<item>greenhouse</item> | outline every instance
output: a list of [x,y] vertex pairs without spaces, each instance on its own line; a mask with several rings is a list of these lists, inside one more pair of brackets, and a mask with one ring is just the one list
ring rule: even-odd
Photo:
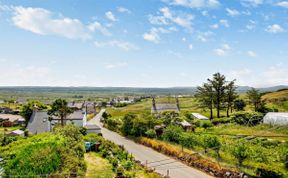
[[276,125],[288,125],[288,112],[270,112],[266,114],[263,120],[263,121],[265,124]]

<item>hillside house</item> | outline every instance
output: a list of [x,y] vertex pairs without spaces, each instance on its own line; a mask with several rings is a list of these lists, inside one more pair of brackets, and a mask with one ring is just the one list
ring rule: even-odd
[[176,98],[176,102],[175,104],[171,104],[165,103],[157,104],[154,97],[153,96],[152,102],[151,113],[153,114],[157,114],[167,111],[173,111],[177,113],[180,113],[180,107],[178,98]]
[[[32,115],[28,123],[27,130],[28,128],[29,133],[34,134],[52,131],[54,126],[61,123],[61,119],[57,117],[52,117],[48,115],[46,111],[39,111],[35,110]],[[85,111],[79,110],[75,111],[72,114],[68,115],[66,119],[64,119],[64,124],[74,124],[78,126],[85,126],[87,121]]]
[[74,102],[69,102],[68,105],[68,107],[80,110],[84,108],[85,102],[78,102],[72,101]]

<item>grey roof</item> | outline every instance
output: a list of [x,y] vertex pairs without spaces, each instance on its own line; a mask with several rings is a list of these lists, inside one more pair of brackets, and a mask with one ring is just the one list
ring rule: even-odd
[[193,117],[200,120],[210,120],[208,118],[198,113],[193,113],[191,114],[192,116]]
[[[29,132],[33,134],[46,132],[50,132],[51,129],[50,126],[49,116],[46,111],[37,111],[33,113],[28,123],[27,128],[29,131]],[[79,110],[78,111],[74,111],[73,113],[68,116],[67,116],[66,120],[77,120],[82,121],[84,117],[85,113],[82,112],[84,111]],[[53,120],[60,120],[59,118],[53,117]]]
[[177,104],[156,104],[154,108],[153,104],[151,110],[154,114],[156,112],[160,112],[173,110],[177,112],[179,112],[179,108],[178,108]]
[[28,123],[27,128],[28,129],[30,133],[34,134],[46,132],[49,132],[50,130],[48,118],[49,117],[47,113],[48,112],[42,111],[38,111],[33,113]]
[[68,107],[73,108],[82,109],[84,105],[84,103],[82,102],[70,102],[69,104],[68,102]]

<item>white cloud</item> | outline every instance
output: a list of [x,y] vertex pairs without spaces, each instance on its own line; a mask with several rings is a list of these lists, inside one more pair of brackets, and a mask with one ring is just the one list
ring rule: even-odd
[[228,54],[231,49],[231,47],[227,44],[223,44],[222,47],[214,50],[214,53],[219,56],[224,57],[222,56],[227,56]]
[[111,34],[107,28],[105,27],[100,23],[96,21],[88,25],[88,28],[91,32],[100,31],[103,35],[110,36]]
[[266,29],[265,31],[272,33],[277,33],[284,32],[284,30],[281,26],[277,24],[272,24],[274,25],[269,25]]
[[142,36],[144,40],[150,41],[156,43],[158,43],[160,40],[160,35],[158,34],[163,33],[169,33],[176,30],[177,29],[173,28],[165,29],[160,27],[158,28],[153,27],[155,28],[151,28],[149,32],[148,33],[144,33]]
[[214,8],[219,6],[220,4],[221,3],[217,0],[161,0],[171,5],[175,5],[191,8]]
[[193,49],[193,45],[191,44],[190,43],[188,47],[191,51]]
[[134,50],[138,50],[139,48],[135,45],[129,42],[123,41],[114,40],[106,42],[101,42],[95,41],[94,44],[97,48],[110,46],[111,47],[117,47],[127,51]]
[[280,1],[282,2],[278,2],[276,5],[286,8],[288,8],[288,1]]
[[160,11],[162,14],[161,16],[157,16],[149,15],[148,18],[150,23],[156,25],[166,25],[174,23],[180,26],[188,29],[192,29],[192,22],[194,18],[194,16],[188,13],[180,13],[171,11],[168,7],[164,7],[160,9]]
[[71,39],[89,39],[90,37],[88,31],[84,25],[78,19],[74,19],[63,17],[54,18],[52,13],[46,9],[40,8],[35,8],[29,7],[27,8],[20,6],[14,8],[14,15],[12,18],[14,25],[20,28],[37,34],[44,35],[55,35],[65,37]]
[[240,12],[234,9],[226,8],[227,14],[227,15],[232,17],[240,15]]
[[246,29],[249,30],[254,30],[256,27],[256,22],[251,20],[249,20],[249,24],[246,25]]
[[250,51],[247,52],[247,55],[251,57],[256,57],[257,55],[255,52],[250,50]]
[[114,22],[117,21],[116,17],[114,15],[111,11],[107,11],[105,14],[107,19],[108,19]]
[[254,6],[255,7],[264,3],[264,0],[241,0],[242,5],[247,6]]
[[108,64],[104,67],[107,69],[109,69],[122,68],[128,66],[128,63],[124,62],[120,62],[118,63]]
[[128,9],[123,7],[118,7],[117,10],[118,12],[123,13],[130,13],[132,12]]
[[219,27],[219,25],[218,24],[214,24],[209,27],[213,29],[218,29]]
[[198,32],[197,39],[201,41],[202,42],[208,42],[206,41],[210,40],[210,38],[215,34],[213,32],[209,31],[205,32]]
[[287,85],[288,83],[287,77],[288,69],[281,63],[279,63],[265,69],[261,72],[253,70],[247,69],[249,68],[244,69],[236,70],[228,72],[227,76],[230,76],[232,80],[233,79],[237,79],[237,83],[240,85],[245,85],[256,87],[266,87],[278,85]]
[[228,21],[224,19],[221,19],[219,22],[220,24],[227,28],[231,27],[230,26]]

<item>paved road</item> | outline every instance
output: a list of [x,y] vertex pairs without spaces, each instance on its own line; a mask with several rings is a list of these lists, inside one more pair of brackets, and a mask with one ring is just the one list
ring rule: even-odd
[[95,124],[101,127],[101,131],[104,138],[110,140],[119,145],[124,145],[125,149],[132,153],[137,160],[141,161],[142,164],[146,164],[147,161],[149,167],[157,169],[155,171],[163,175],[167,175],[167,170],[169,170],[169,176],[172,178],[210,178],[210,176],[196,169],[189,167],[182,163],[176,160],[157,152],[152,149],[142,145],[136,143],[123,137],[118,134],[107,129],[102,127],[102,124],[100,123],[100,119],[102,115],[105,111],[103,108],[99,114],[89,121],[90,124]]

